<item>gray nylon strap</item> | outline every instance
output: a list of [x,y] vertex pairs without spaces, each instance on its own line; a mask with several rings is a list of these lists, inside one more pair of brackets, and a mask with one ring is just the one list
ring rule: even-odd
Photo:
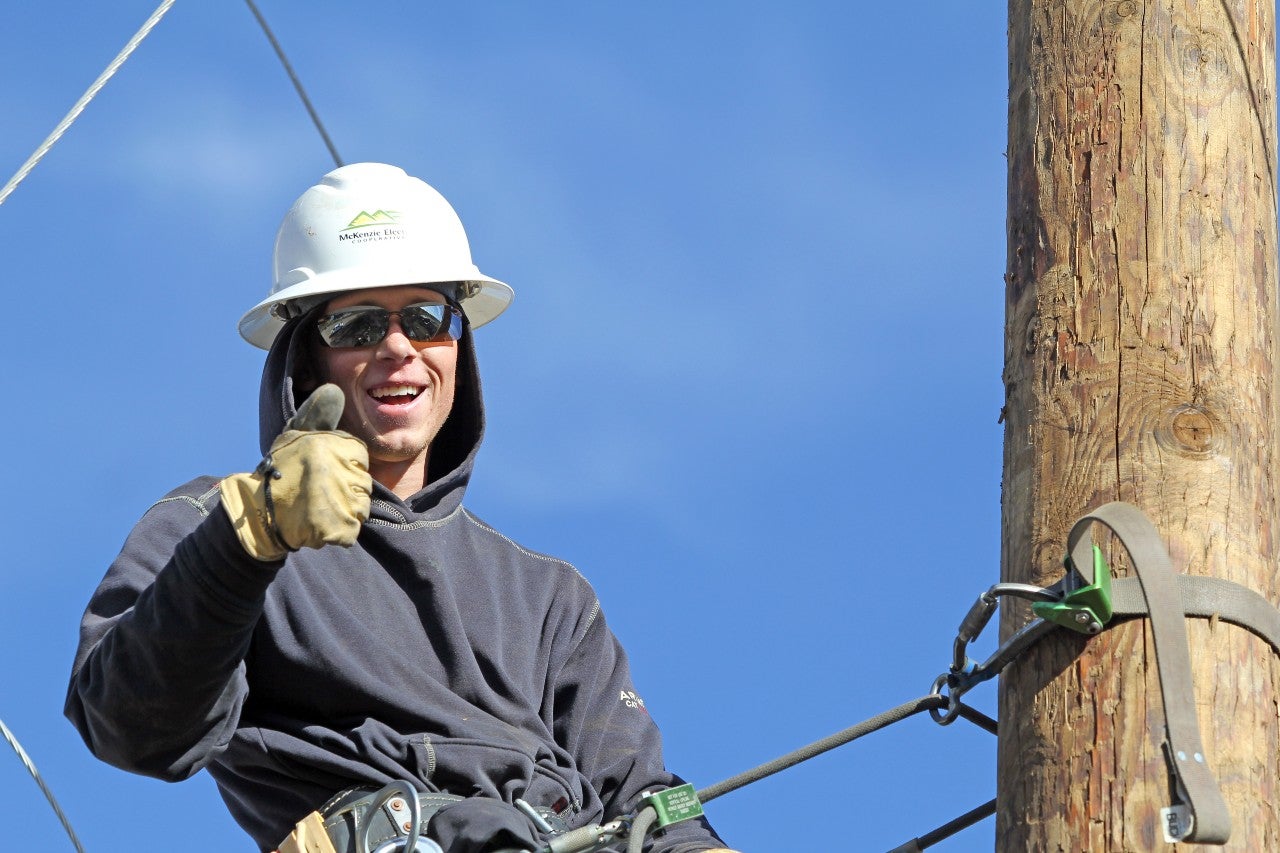
[[[1186,617],[1213,618],[1244,628],[1265,641],[1280,655],[1280,612],[1267,599],[1250,589],[1229,580],[1199,576],[1177,575],[1175,579]],[[1146,616],[1149,612],[1137,578],[1122,578],[1112,581],[1113,618],[1118,620]]]
[[1185,627],[1186,613],[1170,558],[1155,527],[1135,506],[1115,501],[1095,509],[1077,521],[1068,535],[1068,550],[1073,564],[1088,584],[1093,582],[1091,523],[1096,521],[1108,526],[1123,543],[1130,556],[1151,626],[1166,721],[1168,754],[1179,792],[1193,817],[1192,828],[1182,840],[1208,844],[1224,844],[1230,838],[1231,820],[1221,792],[1205,760],[1195,705],[1190,655]]

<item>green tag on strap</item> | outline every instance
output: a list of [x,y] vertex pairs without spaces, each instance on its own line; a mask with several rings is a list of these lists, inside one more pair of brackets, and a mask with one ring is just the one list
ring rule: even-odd
[[703,809],[692,784],[686,784],[653,794],[643,799],[643,803],[653,806],[657,813],[657,826],[662,827],[704,815]]

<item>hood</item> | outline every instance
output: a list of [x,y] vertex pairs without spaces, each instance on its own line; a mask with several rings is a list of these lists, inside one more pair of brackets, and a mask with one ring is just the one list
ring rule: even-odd
[[[375,481],[373,496],[408,509],[414,513],[437,517],[448,514],[460,504],[483,436],[484,414],[481,387],[471,327],[464,317],[462,336],[459,341],[454,405],[449,416],[432,444],[427,486],[407,500],[403,500]],[[312,375],[307,330],[324,309],[323,304],[288,322],[275,339],[267,355],[260,387],[260,444],[264,455],[316,383]]]

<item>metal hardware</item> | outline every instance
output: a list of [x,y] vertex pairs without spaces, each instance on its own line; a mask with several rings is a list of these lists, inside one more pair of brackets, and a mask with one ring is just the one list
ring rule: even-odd
[[[1111,572],[1099,547],[1093,544],[1093,582],[1068,593],[1058,602],[1034,602],[1031,609],[1039,617],[1077,632],[1092,635],[1098,634],[1113,616],[1111,596]],[[1068,571],[1078,571],[1069,555],[1065,561]]]

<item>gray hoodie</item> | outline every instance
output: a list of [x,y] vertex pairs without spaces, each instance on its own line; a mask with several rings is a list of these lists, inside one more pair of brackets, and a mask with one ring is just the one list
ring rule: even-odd
[[[174,490],[150,508],[136,526],[87,607],[64,711],[96,756],[123,769],[176,781],[208,768],[233,816],[264,850],[277,846],[297,821],[342,789],[409,778],[424,790],[552,806],[575,827],[632,811],[641,793],[681,783],[663,765],[659,733],[632,686],[625,653],[607,626],[591,586],[569,563],[522,548],[461,505],[483,432],[483,404],[470,329],[460,341],[455,406],[433,446],[428,486],[404,502],[375,482],[371,514],[353,548],[303,549],[276,563],[259,563],[245,554],[218,503],[217,478],[202,477]],[[295,409],[294,388],[306,317],[287,325],[268,355],[261,388],[261,438],[264,453]],[[704,821],[671,826],[649,849],[665,853],[689,853],[722,845]]]

